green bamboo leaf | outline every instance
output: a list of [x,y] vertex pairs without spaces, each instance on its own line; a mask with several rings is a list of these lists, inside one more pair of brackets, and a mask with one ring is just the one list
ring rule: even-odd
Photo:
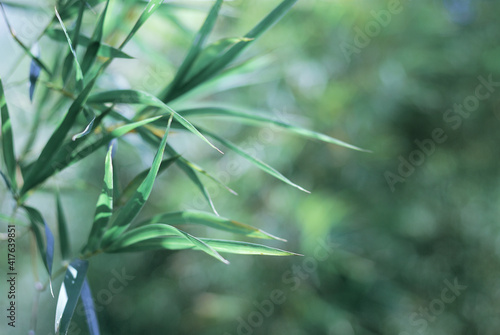
[[357,147],[327,135],[288,124],[271,118],[264,115],[244,112],[233,108],[215,107],[204,107],[202,108],[196,108],[179,111],[177,112],[184,116],[218,116],[231,117],[244,120],[268,123],[281,127],[285,130],[305,137],[322,141],[355,150],[367,152],[371,152],[371,151]]
[[116,103],[139,104],[160,108],[173,115],[174,119],[181,124],[187,129],[207,143],[216,150],[223,153],[207,139],[187,120],[182,117],[178,113],[154,96],[146,92],[131,90],[114,90],[100,93],[93,95],[89,98],[89,103],[110,103],[108,102]]
[[217,41],[208,46],[203,50],[202,50],[194,63],[191,68],[188,75],[186,76],[186,80],[190,80],[194,76],[208,66],[222,55],[229,47],[234,45],[240,42],[249,42],[253,40],[248,38],[242,37],[234,37],[232,38],[224,38]]
[[230,264],[220,254],[208,245],[199,239],[172,226],[164,224],[152,224],[150,225],[144,226],[137,228],[125,233],[109,247],[106,251],[113,252],[122,249],[139,242],[167,235],[176,235],[185,239],[191,246],[212,256],[226,264]]
[[131,39],[140,28],[149,18],[160,6],[164,1],[165,0],[150,0],[150,1],[146,6],[137,21],[132,29],[128,35],[122,43],[119,49],[122,49]]
[[72,54],[74,59],[74,63],[76,71],[76,77],[77,87],[80,92],[83,88],[83,74],[75,51],[73,47],[73,42],[72,42],[70,37],[67,32],[63,22],[57,10],[57,8],[55,8],[55,12],[57,19],[58,19],[66,38],[69,46],[69,48]]
[[109,3],[109,0],[107,0],[104,9],[100,16],[95,29],[92,35],[91,41],[86,50],[82,63],[82,70],[85,75],[97,58],[98,52],[100,48],[103,34],[103,30],[104,22],[108,7]]
[[63,120],[48,140],[38,159],[25,175],[25,183],[21,191],[22,195],[35,186],[38,173],[47,167],[45,166],[49,163],[53,156],[58,150],[66,135],[74,124],[78,114],[85,103],[91,90],[92,89],[97,78],[94,78],[83,90],[73,102]]
[[11,188],[15,191],[17,190],[16,173],[16,162],[14,150],[14,142],[13,135],[12,126],[2,82],[0,78],[0,102],[1,124],[2,142],[3,158],[6,166],[9,184]]
[[77,141],[82,139],[78,139],[63,146],[59,151],[57,156],[46,167],[34,182],[33,187],[42,182],[57,171],[60,171],[69,166],[85,158],[102,147],[108,144],[112,140],[128,133],[137,128],[152,122],[162,117],[163,116],[158,116],[121,126],[115,129],[101,138],[95,141],[78,151],[71,149],[77,147]]
[[[80,30],[83,16],[86,5],[84,1],[80,1],[80,4],[77,19],[75,25],[75,29],[67,34],[72,36],[72,43],[66,57],[65,58],[63,64],[62,78],[64,83],[66,84],[68,79],[69,75],[73,70],[74,58],[71,48],[76,51],[80,34]],[[63,33],[65,36],[64,30]]]
[[[123,205],[125,200],[126,199],[130,198],[135,191],[144,180],[147,176],[150,170],[151,169],[146,169],[140,173],[135,177],[130,182],[125,188],[122,193],[120,198],[117,202],[121,205]],[[176,161],[180,156],[176,156],[169,158],[162,161],[159,168],[158,175],[164,171]]]
[[251,41],[242,41],[236,44],[208,65],[194,75],[193,75],[191,79],[180,87],[176,92],[172,92],[172,94],[166,95],[161,101],[168,102],[193,89],[204,82],[208,80],[221,71],[227,66],[253,41],[259,37],[282,17],[298,0],[284,0],[270,13],[243,37]]
[[94,123],[96,119],[95,115],[92,111],[88,111],[85,107],[84,109],[85,115],[87,119],[88,123],[84,130],[83,131],[72,136],[72,141],[75,141],[91,133],[94,128]]
[[100,334],[97,316],[89,284],[87,278],[85,278],[81,291],[81,298],[84,308],[86,318],[89,329],[89,335],[98,335]]
[[86,247],[83,249],[82,253],[92,253],[97,249],[113,211],[113,175],[112,156],[113,146],[109,146],[105,161],[105,165],[104,180],[101,193],[97,201],[93,224]]
[[[188,177],[195,185],[200,191],[207,202],[212,209],[214,213],[218,215],[213,202],[207,189],[201,181],[198,176],[195,170],[190,166],[185,158],[181,157],[175,162],[178,166]],[[148,143],[153,146],[157,147],[161,141],[158,137],[149,130],[143,127],[141,127],[136,129],[137,133]],[[172,156],[181,156],[174,148],[167,144],[165,151]],[[113,113],[109,114],[114,118],[118,120],[128,122],[132,122],[122,115],[118,113]]]
[[[133,59],[133,57],[122,51],[118,49],[107,44],[101,42],[100,47],[98,51],[98,56],[109,58],[114,58]],[[51,28],[46,31],[46,36],[56,41],[66,43],[66,39],[63,30]],[[93,41],[87,36],[80,34],[78,40],[78,44],[84,47],[88,47]],[[70,34],[73,32],[69,29],[68,33]],[[83,61],[82,63],[82,73],[83,71]]]
[[57,217],[59,237],[61,255],[63,260],[69,259],[71,255],[70,245],[68,235],[67,227],[67,223],[62,206],[59,193],[56,193],[56,197]]
[[213,29],[223,2],[222,0],[217,0],[211,9],[206,19],[194,39],[191,47],[178,70],[171,84],[166,89],[162,101],[167,101],[172,94],[184,81],[191,68],[199,55],[206,40]]
[[190,210],[192,211],[185,211],[168,213],[157,215],[147,220],[143,221],[138,225],[143,226],[158,223],[163,223],[171,225],[196,224],[205,226],[221,230],[254,238],[273,239],[287,241],[283,239],[272,235],[264,231],[246,224],[242,223],[209,213]]
[[152,166],[147,176],[139,186],[134,194],[123,207],[112,216],[110,220],[109,228],[104,235],[101,243],[103,247],[107,247],[112,243],[127,229],[131,222],[138,214],[149,197],[160,166],[167,141],[167,137],[172,119],[172,115],[168,122],[167,129],[161,142],[153,161]]
[[[199,240],[203,242],[218,252],[225,253],[251,255],[287,256],[302,255],[263,245],[245,242],[200,238]],[[113,253],[147,251],[164,249],[173,250],[180,250],[189,249],[200,250],[188,241],[182,238],[171,236],[173,237],[154,238],[136,243],[121,249],[112,251]]]
[[[30,64],[29,79],[30,84],[29,89],[29,96],[31,103],[33,100],[34,93],[36,85],[36,84],[40,75],[41,69],[41,68],[34,59],[32,59]],[[37,56],[38,57],[40,57],[40,48],[38,44],[39,43],[34,43],[32,50],[33,54]]]
[[88,261],[84,260],[76,259],[71,262],[67,269],[64,280],[61,286],[56,307],[55,324],[55,334],[67,334],[71,320],[79,298],[85,280],[88,267]]
[[[50,278],[52,270],[53,259],[54,251],[54,238],[52,233],[49,227],[39,211],[34,208],[27,206],[23,206],[27,213],[31,224],[31,228],[35,236],[38,248],[42,257],[43,262]],[[44,232],[43,235],[40,227],[43,227]]]
[[211,137],[220,142],[227,147],[259,168],[265,172],[286,183],[298,189],[307,193],[311,193],[309,191],[294,183],[284,176],[278,171],[259,159],[250,155],[233,143],[227,140],[220,137],[213,133],[206,130],[201,130],[206,134]]

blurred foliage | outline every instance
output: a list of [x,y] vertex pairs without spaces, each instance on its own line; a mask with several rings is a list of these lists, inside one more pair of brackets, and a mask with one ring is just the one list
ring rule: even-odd
[[[229,152],[221,158],[181,133],[171,133],[177,151],[194,160],[239,192],[237,198],[214,184],[209,187],[218,211],[224,216],[248,223],[288,239],[287,249],[306,255],[287,259],[232,256],[228,267],[200,253],[160,251],[131,255],[98,255],[88,276],[95,292],[98,316],[103,334],[313,334],[497,334],[500,254],[497,225],[500,193],[497,185],[500,102],[498,86],[458,126],[444,118],[460,115],[446,112],[475,94],[480,77],[500,81],[498,12],[500,4],[494,1],[446,0],[413,1],[401,0],[398,13],[391,13],[388,24],[378,24],[379,32],[347,60],[342,45],[356,46],[357,31],[377,26],[375,17],[395,1],[301,0],[285,18],[247,52],[246,57],[267,52],[244,72],[207,86],[203,92],[185,99],[195,107],[199,102],[238,104],[270,113],[289,123],[302,125],[373,151],[365,154],[287,134],[274,127],[259,128],[236,125],[229,121],[199,120],[208,129],[224,129],[224,135],[264,159],[293,181],[313,192],[308,196],[268,176]],[[134,87],[156,94],[163,82],[171,80],[208,8],[207,3],[193,1],[181,6],[175,1],[158,12],[124,51],[138,58],[113,62],[106,79],[115,86]],[[54,183],[60,187],[63,201],[75,219],[70,238],[74,244],[82,245],[90,227],[85,214],[94,207],[81,199],[99,196],[101,160],[88,160],[65,172]],[[210,209],[178,169],[169,170],[158,179],[142,217],[154,212],[184,209]],[[214,40],[222,36],[241,36],[276,4],[261,0],[224,3],[224,17],[217,23]],[[150,164],[153,152],[132,138],[119,142],[114,164],[122,186]],[[411,174],[391,188],[386,178],[388,171],[397,174],[402,158],[406,161],[419,146],[414,142],[428,140],[438,127],[447,135]],[[18,123],[30,123],[29,106],[12,106]],[[77,309],[71,334],[86,333],[85,318]],[[51,307],[39,312],[40,328],[51,329]],[[54,203],[42,194],[33,196],[32,202],[41,208],[54,208]],[[23,310],[30,309],[31,278],[23,278],[19,284],[27,290]],[[112,289],[112,280],[123,271],[131,278]],[[14,74],[25,79],[30,64],[23,61]],[[13,45],[12,60],[0,68],[6,74],[19,52]],[[55,306],[54,298],[45,295],[40,302],[42,306]],[[282,292],[281,300],[272,301],[275,290]],[[79,181],[67,189],[64,185],[78,176]],[[49,222],[56,217],[56,211],[45,213]],[[124,15],[122,27],[131,25],[128,15]],[[116,44],[111,33],[107,44]]]

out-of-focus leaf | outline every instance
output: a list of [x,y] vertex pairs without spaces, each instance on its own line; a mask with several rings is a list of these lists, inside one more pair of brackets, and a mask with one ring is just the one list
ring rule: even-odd
[[93,225],[85,248],[83,249],[82,253],[92,252],[97,249],[113,211],[113,178],[112,153],[113,147],[110,146],[106,155],[105,164],[104,179],[101,193],[97,201]]
[[46,168],[46,165],[57,151],[72,126],[73,126],[77,116],[85,103],[92,88],[95,82],[96,78],[89,83],[73,102],[63,120],[58,127],[52,134],[41,153],[35,164],[30,168],[25,177],[25,183],[21,191],[21,195],[25,193],[33,187],[36,183],[37,176],[39,172]]
[[63,283],[62,283],[57,302],[55,320],[55,334],[67,334],[72,317],[79,298],[85,280],[88,267],[88,261],[85,260],[75,259],[70,264],[67,269]]
[[34,60],[39,66],[41,68],[50,76],[51,72],[46,65],[42,62],[40,58],[34,55],[28,47],[21,41],[20,41],[15,32],[12,28],[6,14],[3,4],[3,2],[0,2],[0,7],[10,33],[13,38],[16,42],[30,58]]
[[207,143],[216,150],[223,153],[209,141],[187,120],[181,116],[171,108],[154,96],[146,92],[131,90],[114,90],[112,91],[108,91],[96,94],[89,97],[89,103],[106,103],[110,102],[115,103],[140,104],[161,108],[162,109],[173,115],[174,119],[181,124],[187,129]]
[[185,83],[174,92],[163,97],[162,101],[167,102],[171,101],[189,91],[208,80],[221,71],[233,61],[250,43],[256,39],[279,20],[298,0],[284,0],[270,13],[243,37],[247,39],[236,44],[213,61],[191,77],[189,81]]
[[222,0],[217,0],[211,9],[206,19],[194,39],[192,45],[172,82],[166,89],[166,92],[162,94],[162,101],[166,101],[170,100],[170,97],[184,81],[191,68],[199,55],[205,42],[213,28],[217,19],[221,7],[223,2]]
[[227,38],[221,39],[208,46],[200,53],[192,67],[189,72],[189,74],[186,79],[190,81],[191,77],[206,67],[219,57],[231,46],[237,43],[242,42],[250,42],[252,39],[241,37],[237,37],[235,38]]
[[98,321],[94,304],[91,291],[88,282],[87,278],[85,278],[83,284],[81,291],[81,298],[83,305],[85,313],[87,323],[89,330],[89,335],[98,335],[100,334]]
[[[39,211],[34,208],[27,206],[23,206],[27,213],[30,220],[32,230],[35,235],[36,241],[45,266],[50,278],[51,274],[53,261],[54,249],[54,238],[52,233],[50,229],[42,216]],[[40,227],[43,227],[44,231],[43,235]]]
[[69,259],[71,254],[68,234],[67,227],[67,223],[62,206],[59,193],[56,194],[57,217],[59,237],[60,249],[63,260]]
[[168,213],[157,215],[150,219],[143,221],[138,225],[142,226],[157,223],[162,223],[172,225],[194,224],[201,225],[221,230],[254,238],[273,239],[284,241],[285,240],[270,234],[264,231],[246,224],[208,213],[199,211],[194,211],[185,211]]
[[[83,16],[86,5],[84,1],[80,1],[79,11],[75,25],[75,29],[71,33],[67,34],[72,36],[72,43],[65,59],[64,58],[62,75],[63,83],[67,83],[68,78],[73,69],[74,58],[72,50],[76,51],[80,34],[80,30]],[[64,30],[63,33],[65,35]]]
[[[118,202],[119,204],[123,204],[122,202],[131,197],[133,193],[139,186],[144,180],[147,176],[150,170],[151,169],[146,169],[140,173],[135,177],[130,182],[124,189]],[[158,171],[158,175],[165,170],[181,156],[175,156],[170,158],[165,159],[161,162],[160,167]]]
[[[133,59],[133,57],[122,51],[116,48],[106,44],[101,43],[98,52],[98,56],[110,58],[116,58]],[[46,33],[47,36],[56,41],[62,42],[66,43],[66,39],[63,31],[59,29],[48,29]],[[88,47],[92,41],[90,38],[80,33],[78,41],[78,44],[85,47]],[[82,73],[83,71],[83,61],[82,63]],[[71,34],[71,30],[67,32]]]
[[2,82],[0,78],[0,102],[1,124],[2,141],[3,159],[5,163],[7,170],[8,179],[9,183],[8,184],[14,191],[17,190],[16,173],[16,161],[14,151],[14,142],[13,135],[12,126]]
[[334,144],[355,150],[369,152],[371,151],[360,148],[324,134],[298,127],[270,118],[266,116],[253,113],[249,113],[233,109],[221,107],[206,107],[202,108],[196,108],[179,111],[177,112],[184,116],[215,116],[232,117],[244,120],[268,123],[278,126],[288,131],[305,137],[322,141]]
[[127,229],[131,222],[138,214],[151,194],[154,182],[160,166],[167,141],[167,137],[172,119],[172,115],[169,119],[166,131],[155,156],[150,170],[144,181],[139,186],[136,191],[126,204],[111,217],[109,228],[104,234],[101,245],[105,247],[109,246],[112,243]]
[[[245,242],[234,241],[213,239],[200,238],[200,240],[218,252],[223,253],[254,255],[287,256],[302,255],[263,245]],[[182,238],[172,236],[172,237],[155,238],[139,242],[136,243],[121,249],[112,251],[113,252],[131,252],[155,250],[165,249],[174,250],[193,249],[198,250],[198,248],[194,246],[188,241]]]
[[123,46],[125,46],[140,28],[149,18],[162,4],[165,0],[150,0],[149,2],[144,9],[134,26],[128,35],[122,43],[119,49],[122,49]]
[[76,74],[76,77],[75,77],[77,85],[78,90],[81,91],[83,88],[83,74],[75,51],[73,47],[73,42],[72,42],[70,37],[67,32],[63,22],[57,10],[58,9],[55,9],[55,13],[57,18],[58,19],[66,38],[69,46],[69,48],[74,58],[74,62]]
[[109,252],[113,252],[137,243],[163,236],[170,235],[174,235],[182,237],[193,247],[206,253],[227,264],[230,263],[225,259],[216,251],[208,245],[199,239],[172,226],[164,224],[151,224],[149,225],[140,227],[125,233],[109,247]]
[[108,0],[103,11],[100,16],[95,29],[92,36],[90,44],[88,46],[83,59],[82,66],[82,70],[85,75],[87,72],[95,61],[97,57],[98,52],[100,48],[103,34],[103,26],[109,3],[109,0]]
[[[29,80],[30,84],[29,89],[29,95],[30,101],[33,101],[34,92],[36,85],[38,79],[41,71],[41,68],[39,64],[33,59],[32,60],[30,64]],[[40,49],[38,43],[35,43],[32,48],[32,53],[38,57],[40,57]]]
[[265,172],[286,183],[298,189],[307,193],[311,193],[310,192],[298,185],[292,182],[278,171],[259,159],[250,155],[233,143],[216,135],[213,133],[203,129],[203,133],[204,133],[220,142],[227,147],[259,168]]

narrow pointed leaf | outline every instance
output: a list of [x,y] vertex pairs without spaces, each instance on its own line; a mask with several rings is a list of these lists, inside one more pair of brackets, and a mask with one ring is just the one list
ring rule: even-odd
[[165,0],[150,0],[148,4],[146,6],[141,15],[138,19],[134,26],[126,38],[122,43],[120,47],[120,49],[127,44],[130,40],[140,28],[149,18],[160,6],[164,1]]
[[67,32],[63,22],[57,10],[58,9],[55,9],[55,13],[58,20],[66,37],[69,47],[70,50],[74,58],[75,69],[76,73],[76,78],[77,86],[80,91],[83,89],[83,74],[75,51],[73,47],[73,42],[72,42],[70,37]]
[[206,253],[227,264],[230,263],[223,258],[220,254],[208,245],[199,239],[172,226],[164,224],[152,224],[150,225],[144,226],[137,228],[125,233],[109,247],[110,252],[121,249],[142,241],[167,235],[176,235],[184,238],[193,247]]
[[[53,261],[54,249],[54,238],[52,233],[49,227],[42,216],[39,211],[34,208],[27,206],[23,206],[27,213],[30,220],[32,230],[35,235],[36,241],[45,266],[50,278],[51,274]],[[44,233],[42,234],[41,226],[44,230]]]
[[223,2],[222,0],[217,0],[212,7],[206,19],[194,39],[192,45],[172,82],[169,86],[162,100],[164,101],[169,100],[169,96],[176,90],[179,85],[183,83],[185,78],[196,60],[206,40],[212,31],[217,19],[221,7]]
[[112,156],[113,146],[109,146],[105,161],[105,165],[104,180],[101,193],[98,199],[93,223],[86,247],[84,248],[83,252],[94,252],[98,247],[107,225],[112,214],[113,206],[113,170],[111,154]]
[[57,217],[59,237],[60,248],[61,254],[63,260],[69,259],[71,254],[68,234],[67,227],[67,223],[62,206],[59,193],[56,194]]
[[63,120],[57,128],[52,134],[41,153],[35,164],[30,168],[25,177],[25,183],[22,189],[21,194],[25,193],[34,186],[33,182],[40,171],[45,168],[47,164],[58,150],[65,137],[76,120],[78,114],[84,105],[95,82],[95,79],[89,83],[73,102]]
[[62,283],[58,298],[56,309],[55,324],[55,334],[67,334],[71,321],[75,309],[85,280],[88,267],[88,261],[84,260],[76,259],[71,262],[67,269],[63,283]]
[[211,78],[227,66],[254,40],[260,36],[280,19],[298,0],[284,0],[270,13],[243,37],[252,41],[241,41],[233,46],[222,55],[213,61],[210,65],[205,67],[181,87],[173,94],[166,96],[163,101],[168,102],[189,91]]
[[[201,181],[198,176],[196,172],[187,162],[189,162],[182,157],[181,157],[175,162],[178,166],[188,177],[195,185],[200,191],[215,214],[218,215],[213,202],[207,189]],[[137,133],[149,144],[154,146],[158,146],[161,140],[154,134],[149,130],[143,127],[141,127],[136,129]],[[181,156],[174,148],[167,144],[165,151],[172,156]],[[132,122],[122,115],[118,113],[111,113],[111,116],[116,119],[127,122]]]
[[214,133],[204,130],[203,131],[204,133],[220,142],[227,147],[259,168],[265,172],[286,183],[298,189],[307,193],[311,193],[310,192],[298,185],[292,182],[278,171],[259,159],[250,155],[233,143],[214,134]]
[[189,72],[188,80],[207,67],[218,58],[231,46],[237,43],[242,42],[249,42],[253,40],[248,38],[241,37],[232,38],[227,38],[221,39],[208,46],[202,51],[200,53],[192,67]]
[[3,159],[5,163],[7,172],[9,184],[14,191],[17,190],[16,173],[16,161],[14,151],[14,142],[13,135],[12,126],[2,82],[0,79],[0,103],[1,123],[2,145],[3,155]]
[[148,93],[134,90],[115,90],[100,93],[93,95],[89,98],[89,103],[105,103],[109,102],[116,103],[139,104],[160,108],[166,111],[172,115],[176,121],[183,125],[186,129],[190,131],[207,143],[216,150],[223,153],[207,139],[187,120],[182,117],[178,113],[154,96]]
[[100,334],[97,316],[89,284],[87,278],[85,278],[83,284],[81,291],[81,297],[85,313],[87,323],[89,330],[89,335],[98,335]]
[[[139,186],[144,180],[147,176],[150,170],[151,169],[146,169],[137,175],[125,188],[122,193],[119,202],[120,205],[126,199],[131,197],[133,193]],[[158,171],[158,175],[164,171],[176,161],[180,156],[175,156],[170,158],[162,160],[160,167]]]
[[158,223],[163,223],[172,225],[197,224],[237,234],[246,235],[244,236],[255,238],[284,240],[252,226],[209,213],[198,211],[183,211],[181,212],[174,212],[157,215],[150,219],[144,221],[139,224],[141,226]]
[[138,214],[149,197],[160,166],[167,141],[168,134],[172,117],[169,118],[167,129],[156,154],[153,161],[152,166],[147,176],[139,186],[134,194],[122,208],[112,216],[109,228],[104,235],[102,243],[103,247],[109,246],[113,241],[127,229],[131,222]]
[[[66,84],[68,78],[73,69],[74,59],[73,52],[72,54],[72,49],[75,50],[76,51],[80,34],[80,30],[83,16],[84,12],[86,6],[84,1],[80,2],[79,10],[76,22],[74,31],[67,34],[72,36],[72,42],[71,47],[68,52],[66,58],[64,59],[62,75],[63,77],[63,82]],[[63,33],[64,35],[64,30]]]
[[[300,255],[295,253],[263,245],[245,242],[224,240],[200,238],[199,240],[203,242],[218,252],[225,253],[251,255],[287,256]],[[155,238],[139,242],[115,251],[112,252],[133,252],[155,250],[165,249],[174,250],[178,250],[191,249],[198,250],[198,248],[194,246],[188,241],[182,238],[172,236],[172,237]]]
[[83,59],[82,64],[82,70],[85,75],[87,72],[95,61],[97,57],[101,44],[103,34],[103,30],[104,22],[109,4],[109,0],[107,0],[103,11],[100,16],[95,29],[92,36],[92,40],[88,46]]
[[324,134],[288,124],[284,122],[262,115],[240,111],[236,109],[232,109],[221,107],[207,107],[205,108],[196,108],[179,111],[178,113],[184,116],[218,116],[238,118],[244,120],[268,123],[281,127],[285,130],[305,137],[322,141],[334,144],[355,150],[369,152],[371,151],[360,148],[337,139]]

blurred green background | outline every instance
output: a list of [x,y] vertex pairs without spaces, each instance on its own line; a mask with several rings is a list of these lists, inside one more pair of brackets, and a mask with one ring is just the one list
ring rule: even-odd
[[[288,14],[239,59],[255,59],[246,70],[220,80],[177,104],[195,106],[197,102],[241,106],[275,115],[278,119],[327,134],[374,152],[359,152],[290,135],[273,127],[241,126],[226,120],[194,120],[228,137],[313,193],[307,194],[283,184],[229,152],[222,157],[191,136],[175,133],[171,143],[178,151],[217,176],[240,194],[236,197],[206,180],[220,215],[245,222],[287,239],[287,243],[272,241],[267,244],[300,253],[305,257],[276,258],[229,255],[229,267],[199,252],[191,251],[101,255],[92,260],[88,277],[95,297],[102,334],[285,334],[289,335],[322,334],[337,335],[498,334],[500,301],[499,160],[500,126],[500,32],[498,18],[500,3],[486,0],[373,1],[357,0],[300,0]],[[137,59],[114,61],[100,86],[139,89],[155,93],[171,79],[212,3],[208,1],[168,2],[143,28],[125,50]],[[30,201],[53,223],[55,214],[52,190],[59,187],[70,226],[74,252],[86,241],[102,179],[104,150],[51,179]],[[10,73],[22,53],[1,24],[0,39],[2,48],[1,77],[9,76],[6,93],[21,147],[33,107],[26,102],[29,61],[25,59]],[[210,210],[190,181],[176,168],[171,168],[158,179],[151,198],[141,217],[160,211],[189,209]],[[226,2],[212,39],[242,35],[280,2],[256,0]],[[114,163],[122,186],[152,161],[153,151],[133,135],[120,139]],[[18,239],[21,269],[19,327],[11,334],[26,334],[29,326],[34,281],[29,258],[29,238]],[[12,23],[27,42],[38,34],[44,11],[51,10],[52,2],[37,2],[38,9],[30,10],[6,7]],[[38,324],[39,334],[52,333],[55,301],[46,291],[41,296]],[[116,28],[109,24],[107,43],[116,44],[120,31],[132,25],[144,3],[139,3]],[[78,307],[70,334],[87,334],[85,319]],[[42,60],[58,51],[49,39],[41,39]],[[110,12],[122,13],[128,1],[111,1]],[[189,230],[201,235],[227,238],[225,234],[197,229]],[[5,195],[0,194],[3,213],[11,213]]]

